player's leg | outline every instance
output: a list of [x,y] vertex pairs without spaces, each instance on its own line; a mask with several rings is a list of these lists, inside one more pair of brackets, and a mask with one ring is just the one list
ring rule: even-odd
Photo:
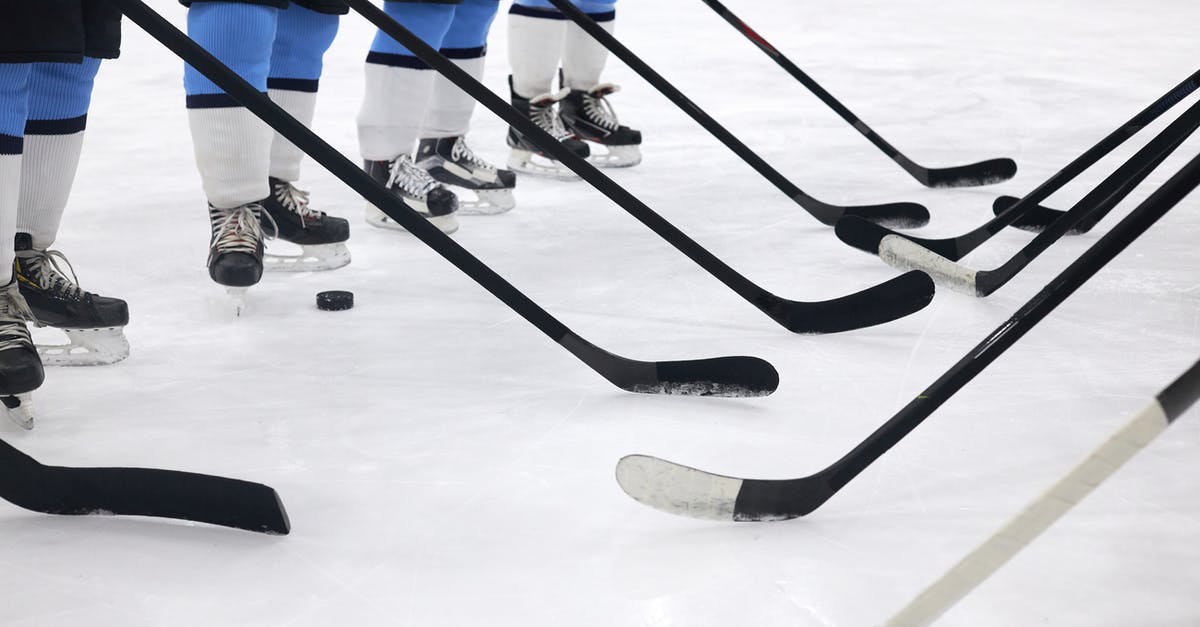
[[[417,163],[437,180],[460,190],[470,190],[476,200],[459,200],[459,214],[487,214],[505,212],[515,206],[512,191],[517,180],[513,171],[500,169],[476,156],[466,143],[465,138],[475,103],[473,98],[439,74],[434,80],[433,92],[417,151]],[[481,80],[487,51],[487,36],[499,6],[498,0],[466,0],[456,8],[454,18],[439,51],[476,80]]]
[[[606,97],[619,90],[615,84],[599,82],[609,51],[572,21],[567,25],[562,65],[562,86],[570,90],[559,106],[565,127],[577,136],[600,145],[606,149],[606,154],[593,154],[591,159],[598,164],[611,167],[627,167],[641,162],[641,132],[620,124],[616,115]],[[613,32],[616,17],[615,0],[589,0],[576,3],[592,19],[607,31]]]
[[[552,86],[564,50],[567,22],[564,16],[543,0],[515,0],[508,14],[509,46],[509,58],[512,74],[509,79],[512,105],[541,128],[581,157],[587,157],[590,151],[586,143],[575,138],[565,128],[558,113],[558,104],[568,93],[566,89],[555,91]],[[575,179],[575,175],[547,154],[517,129],[510,127],[506,141],[512,149],[508,165],[517,171],[566,179]]]
[[92,365],[113,363],[128,357],[129,347],[122,330],[130,318],[125,301],[84,291],[74,282],[76,274],[62,253],[50,249],[56,238],[73,183],[81,152],[94,79],[100,66],[100,59],[85,57],[82,63],[33,63],[29,83],[29,107],[26,125],[15,243],[16,259],[15,270],[21,292],[39,324],[64,329],[69,341],[66,345],[37,347],[46,365]]
[[[454,215],[458,202],[454,194],[414,163],[412,152],[429,106],[436,72],[381,30],[376,34],[366,61],[364,100],[357,119],[360,148],[366,170],[371,176],[394,192],[406,205],[415,210],[444,232],[451,233],[459,227]],[[434,48],[439,48],[453,20],[457,3],[388,0],[383,3],[386,13]],[[366,218],[374,226],[402,230],[400,226],[372,205],[367,207]]]
[[[304,153],[287,139],[275,132],[271,145],[269,175],[270,194],[261,204],[271,220],[263,220],[267,233],[302,247],[300,255],[272,255],[269,245],[264,261],[266,270],[299,271],[334,269],[350,263],[350,255],[344,243],[349,237],[349,223],[345,219],[328,216],[310,205],[308,193],[295,187]],[[336,13],[318,11],[293,3],[279,14],[267,81],[268,92],[272,100],[290,115],[310,128],[314,116],[323,56],[336,36],[339,19]]]
[[[269,127],[191,66],[186,66],[184,76],[187,107],[196,160],[209,208],[211,235],[208,263],[210,278],[222,285],[239,288],[256,284],[262,276],[263,232],[260,221],[261,203],[268,195],[269,164],[273,133]],[[265,92],[279,9],[271,6],[233,2],[206,1],[192,3],[188,11],[188,34],[199,44],[259,90]]]

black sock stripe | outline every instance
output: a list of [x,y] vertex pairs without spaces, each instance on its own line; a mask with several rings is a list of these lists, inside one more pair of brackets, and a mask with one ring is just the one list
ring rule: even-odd
[[4,134],[0,133],[0,155],[18,155],[23,153],[23,137]]
[[191,109],[226,108],[240,107],[244,105],[226,93],[220,93],[218,94],[206,94],[190,95],[186,96],[186,108]]
[[426,70],[433,69],[428,65],[415,56],[409,55],[390,53],[386,53],[371,51],[367,56],[366,63],[413,69]]
[[469,48],[443,48],[438,51],[449,59],[460,59],[458,60],[481,58],[486,56],[487,48],[486,44],[482,46]]
[[268,89],[273,89],[311,93],[318,93],[319,79],[272,78],[267,78],[267,85]]
[[[560,20],[568,20],[569,18],[556,9],[540,9],[527,7],[517,4],[513,4],[510,8],[509,15],[519,15],[536,18]],[[605,22],[615,20],[615,8],[614,10],[600,13],[587,13],[588,17],[597,22]]]
[[87,123],[87,114],[73,118],[41,120],[30,119],[26,121],[25,135],[68,135],[84,131]]

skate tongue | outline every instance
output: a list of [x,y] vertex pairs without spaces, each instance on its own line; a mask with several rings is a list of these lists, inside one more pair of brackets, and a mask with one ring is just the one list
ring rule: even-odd
[[566,97],[571,91],[567,88],[562,88],[562,89],[552,92],[545,93],[534,97],[530,99],[531,104],[542,106],[550,105],[559,101]]
[[590,90],[589,93],[594,96],[601,97],[609,95],[617,92],[621,89],[619,85],[611,83],[602,83]]

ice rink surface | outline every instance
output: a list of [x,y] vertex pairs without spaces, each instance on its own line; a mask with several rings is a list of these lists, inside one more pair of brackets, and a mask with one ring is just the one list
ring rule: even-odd
[[[1,420],[0,436],[47,464],[163,467],[254,479],[279,489],[295,528],[286,538],[150,519],[49,517],[0,506],[0,625],[322,625],[656,627],[875,626],[1078,461],[1200,355],[1200,195],[1189,198],[886,456],[808,519],[768,524],[716,524],[667,516],[628,499],[612,478],[617,458],[639,451],[724,474],[761,478],[806,476],[843,455],[994,329],[1200,148],[1192,140],[1092,234],[1062,240],[997,294],[983,301],[942,290],[923,312],[881,327],[830,336],[791,336],[586,184],[520,179],[517,210],[501,216],[464,218],[456,239],[580,334],[614,353],[651,360],[755,354],[776,364],[783,383],[771,398],[731,400],[633,395],[610,385],[409,235],[368,228],[356,194],[309,162],[302,183],[322,210],[352,219],[352,265],[329,273],[268,277],[248,295],[249,311],[237,319],[204,269],[209,230],[183,109],[180,63],[128,22],[123,56],[100,72],[79,177],[59,242],[87,289],[130,301],[132,357],[112,367],[51,370],[35,399],[38,427],[28,434]],[[622,1],[617,36],[808,193],[837,204],[919,201],[932,210],[925,236],[957,235],[987,220],[996,194],[1022,195],[1196,69],[1198,5],[1189,0],[1011,0],[999,3],[902,0],[730,0],[728,5],[890,141],[925,166],[946,166],[1008,155],[1021,166],[1016,179],[987,189],[927,190],[917,184],[697,0]],[[1199,412],[1193,412],[943,619],[947,627],[1200,625]],[[828,299],[861,290],[897,275],[877,259],[847,247],[614,59],[605,77],[624,86],[611,102],[647,138],[641,167],[607,173],[735,268],[778,295],[801,300]],[[362,62],[373,30],[349,15],[327,59],[315,129],[357,160],[354,120],[362,90]],[[499,163],[506,157],[502,123],[481,109],[469,139],[478,152]],[[1065,209],[1149,137],[1142,135],[1049,201]],[[994,268],[1032,237],[1008,230],[965,259],[973,267]],[[493,28],[486,84],[507,97],[506,22],[502,13]],[[327,289],[354,290],[357,308],[341,313],[315,310],[314,293]],[[171,0],[151,3],[178,24],[186,12]]]

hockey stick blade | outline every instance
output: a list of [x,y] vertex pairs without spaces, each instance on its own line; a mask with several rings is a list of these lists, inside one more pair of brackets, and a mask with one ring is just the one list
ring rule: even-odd
[[[1056,220],[1064,215],[1064,211],[1036,204],[1010,225],[1015,228],[1032,232],[1041,232]],[[1005,195],[997,198],[993,203],[993,211],[997,216],[1021,200],[1015,197]],[[1078,225],[1067,233],[1074,236],[1086,232],[1080,229],[1082,225]]]
[[896,233],[886,228],[854,216],[847,216],[836,223],[835,228],[835,235],[843,242],[855,248],[874,255],[879,255],[881,242],[887,237],[892,236],[901,237],[912,241],[947,258],[958,259],[956,242],[958,238],[936,239],[928,239]]
[[889,203],[876,205],[837,207],[820,201],[816,201],[831,211],[820,211],[815,214],[821,222],[829,226],[835,226],[842,217],[849,216],[854,216],[884,227],[896,229],[904,229],[917,228],[927,225],[930,219],[929,211],[920,204],[908,202]]
[[179,471],[139,468],[79,468],[44,465],[0,439],[0,498],[28,510],[46,514],[65,515],[120,515],[156,517],[199,522],[268,534],[285,535],[291,530],[288,517],[276,490],[264,485],[235,479]]
[[[624,456],[617,464],[616,477],[623,490],[638,501],[662,511],[685,516],[728,521],[764,521],[792,519],[812,513],[929,418],[938,409],[1003,354],[1200,185],[1200,156],[1196,156],[1100,239],[942,375],[844,456],[815,474],[794,479],[756,480],[715,474],[645,455]],[[1174,409],[1182,405],[1182,395],[1162,401]]]
[[887,323],[912,314],[928,305],[932,300],[936,289],[933,280],[922,271],[909,272],[862,291],[832,300],[816,302],[801,302],[775,298],[775,303],[762,307],[765,312],[791,332],[801,334],[821,334],[843,332]]
[[728,397],[749,397],[769,395],[777,389],[779,382],[778,372],[769,362],[755,357],[725,357],[695,360],[650,362],[634,360],[616,355],[599,348],[575,334],[569,333],[559,341],[562,345],[616,386],[631,392],[644,393]]
[[924,168],[918,177],[919,181],[931,188],[973,187],[994,184],[1008,180],[1015,176],[1017,169],[1017,164],[1010,158],[998,158],[967,165],[942,168]]

